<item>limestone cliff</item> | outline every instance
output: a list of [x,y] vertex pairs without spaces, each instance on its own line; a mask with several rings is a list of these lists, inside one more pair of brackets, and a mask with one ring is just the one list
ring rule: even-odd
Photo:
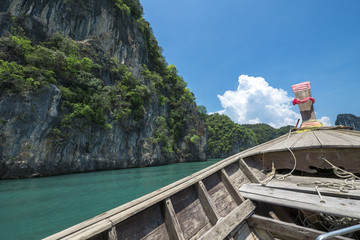
[[[175,67],[167,65],[162,56],[160,50],[148,24],[141,16],[142,9],[137,0],[91,0],[87,1],[67,0],[4,0],[0,6],[0,84],[0,179],[51,175],[100,170],[156,165],[176,162],[205,160],[206,140],[206,129],[204,121],[198,111],[192,93],[186,88],[186,84],[177,73]],[[16,31],[21,32],[18,36],[14,35]]]
[[339,114],[338,113],[337,118],[335,122],[335,125],[341,125],[350,127],[354,130],[360,131],[360,118],[355,116],[356,115],[350,114]]

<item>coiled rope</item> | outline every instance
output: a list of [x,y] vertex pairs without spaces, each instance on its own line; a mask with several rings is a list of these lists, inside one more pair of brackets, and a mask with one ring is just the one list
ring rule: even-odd
[[356,180],[360,180],[360,177],[357,176],[352,173],[338,167],[333,164],[328,160],[327,160],[325,156],[321,156],[321,160],[322,159],[331,166],[332,169],[334,174],[340,178],[344,179],[344,183],[338,183],[327,181],[329,182],[315,181],[315,184],[319,187],[324,187],[341,190],[341,192],[348,193],[350,189],[351,190],[356,190],[356,186],[354,184]]
[[[291,171],[288,173],[277,178],[278,180],[282,181],[289,176],[291,176],[295,169],[296,169],[297,161],[297,160],[293,152],[287,145],[287,143],[290,137],[291,133],[291,129],[290,127],[288,136],[285,142],[284,143],[285,148],[291,153],[294,160],[294,165]],[[268,178],[261,182],[262,185],[264,186],[275,177],[276,173],[276,170],[274,166],[274,161],[272,161],[272,169],[271,173],[270,173]]]

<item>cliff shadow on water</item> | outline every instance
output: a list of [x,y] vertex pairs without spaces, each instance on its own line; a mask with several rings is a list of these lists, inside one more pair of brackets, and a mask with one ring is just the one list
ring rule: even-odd
[[51,1],[19,0],[6,0],[0,7],[0,179],[51,175],[121,168],[138,167],[188,161],[201,161],[207,159],[205,154],[207,133],[202,108],[196,105],[194,96],[186,86],[186,82],[178,74],[175,66],[167,64],[149,25],[144,19],[141,5],[138,0],[92,0],[88,1],[62,0]]

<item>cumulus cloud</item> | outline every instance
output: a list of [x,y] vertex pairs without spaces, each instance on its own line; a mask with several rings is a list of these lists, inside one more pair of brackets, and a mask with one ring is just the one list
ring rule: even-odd
[[[241,75],[238,80],[239,84],[236,91],[227,91],[222,95],[218,95],[218,97],[221,102],[223,109],[218,112],[221,114],[226,114],[234,121],[241,124],[250,123],[250,124],[259,123],[266,123],[277,128],[283,126],[296,124],[297,119],[301,118],[300,114],[294,111],[291,101],[292,99],[285,90],[272,87],[261,77],[253,77],[245,75]],[[324,124],[330,123],[330,119],[327,117],[323,117],[322,120]]]
[[318,120],[326,126],[331,126],[331,122],[329,117],[325,116],[322,117]]

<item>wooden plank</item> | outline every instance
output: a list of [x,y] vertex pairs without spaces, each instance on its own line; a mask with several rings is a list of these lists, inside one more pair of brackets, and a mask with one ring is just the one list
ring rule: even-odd
[[179,223],[176,217],[175,211],[174,209],[171,201],[168,197],[165,201],[165,223],[168,230],[169,235],[170,239],[179,240],[183,240],[185,239],[183,234]]
[[264,150],[260,152],[262,153],[275,152],[288,150],[287,149],[285,146],[285,143],[286,141],[286,145],[290,148],[299,141],[303,138],[306,132],[297,133],[293,132],[290,135],[289,139],[288,136],[288,132],[285,136],[284,134],[285,137],[271,146]]
[[238,191],[230,180],[228,175],[224,169],[223,169],[220,171],[221,175],[221,179],[223,183],[227,189],[231,196],[235,201],[237,205],[240,205],[245,199],[240,195],[239,191]]
[[[304,227],[294,224],[268,218],[254,214],[247,219],[248,224],[255,229],[261,229],[266,230],[272,233],[277,237],[285,239],[311,240],[315,239],[320,235],[324,233],[324,232]],[[339,236],[331,239],[344,240],[349,240],[350,238],[343,237]]]
[[204,240],[208,239],[210,240],[219,239],[223,239],[237,226],[253,212],[255,208],[255,205],[249,200],[247,200],[244,202],[228,215],[224,218],[207,232],[198,240]]
[[[298,104],[302,119],[303,123],[304,122],[308,120],[316,120],[315,112],[314,109],[312,101],[306,101],[308,102]],[[305,90],[294,92],[296,98],[300,99],[301,100],[305,99],[307,97],[311,97],[311,89],[307,89]]]
[[224,217],[237,207],[236,203],[226,188],[224,184],[221,180],[218,174],[214,174],[204,179],[203,182],[215,207],[216,207],[216,211],[219,213],[220,217]]
[[266,230],[258,228],[252,227],[251,228],[249,224],[249,226],[255,236],[255,238],[253,239],[260,240],[274,240],[274,237]]
[[250,183],[249,179],[246,177],[244,173],[240,170],[239,165],[237,162],[235,162],[224,168],[227,173],[228,174],[231,181],[237,190],[242,184],[246,183]]
[[156,235],[156,239],[160,239],[164,240],[169,238],[160,204],[155,204],[157,205],[152,206],[137,214],[116,225],[116,233],[117,239],[142,239],[144,240],[149,239],[153,239]]
[[258,145],[252,148],[246,150],[240,153],[237,157],[239,158],[243,158],[243,159],[249,156],[255,155],[260,153],[271,147],[281,141],[286,140],[287,136],[287,134],[284,135],[277,138],[264,143]]
[[199,181],[196,185],[197,190],[199,199],[203,207],[203,208],[209,219],[211,224],[214,226],[220,217],[218,213],[217,214],[216,209],[202,181]]
[[319,191],[320,189],[322,195],[341,197],[357,199],[360,199],[360,182],[355,182],[354,185],[357,188],[353,190],[349,190],[349,192],[342,192],[338,189],[334,189],[325,187],[320,187],[322,186],[314,182],[325,183],[343,184],[344,180],[340,179],[328,178],[308,177],[304,176],[289,176],[283,181],[276,179],[284,175],[276,175],[276,178],[273,179],[265,185],[268,187],[291,190],[310,193],[316,193],[315,186],[319,186]]
[[110,220],[106,219],[92,225],[92,227],[90,228],[85,228],[78,231],[74,234],[70,236],[67,236],[60,239],[69,240],[74,240],[87,239],[92,237],[105,231],[108,231],[108,229],[112,228],[112,223]]
[[116,227],[112,227],[112,228],[108,230],[108,240],[116,240],[118,239],[116,229]]
[[194,187],[190,187],[185,189],[171,197],[171,201],[172,201],[176,216],[178,220],[185,239],[189,239],[201,231],[206,231],[211,228],[211,224],[201,204],[195,189]]
[[251,240],[254,240],[254,236],[252,232],[249,228],[247,223],[244,221],[245,222],[241,223],[237,232],[233,238],[231,239]]
[[[316,136],[315,137],[314,131],[309,131],[302,133],[303,135],[301,139],[300,139],[291,146],[291,149],[299,149],[313,147],[321,147],[321,144]],[[293,133],[296,134],[298,133]]]
[[321,142],[322,147],[337,147],[335,148],[343,147],[341,148],[348,147],[352,147],[352,144],[351,144],[347,141],[333,136],[327,133],[329,132],[326,131],[314,131],[314,133],[319,140],[320,144]]
[[240,160],[239,158],[238,164],[239,162],[239,166],[242,171],[251,182],[256,183],[260,183],[260,180],[258,180],[249,168],[248,166],[242,158]]
[[356,218],[360,218],[360,201],[326,196],[321,197],[325,200],[325,203],[321,203],[318,195],[297,192],[266,187],[262,186],[259,184],[244,184],[240,189],[240,193],[246,198],[262,202],[272,203],[271,204],[289,207],[293,208],[325,213],[333,215]]
[[350,144],[355,148],[360,147],[360,135],[358,136],[353,135],[346,133],[334,130],[326,130],[328,131],[323,131],[330,135],[336,138],[337,138],[341,139],[345,141],[349,144]]
[[[317,172],[316,168],[325,169],[331,169],[331,166],[324,161],[320,156],[324,156],[333,164],[348,171],[355,173],[360,173],[360,148],[342,148],[341,151],[337,148],[332,148],[306,149],[294,151],[294,153],[298,161],[297,160],[296,170],[302,171],[310,173],[315,173]],[[258,155],[251,158],[254,159],[258,162],[258,165],[263,162],[263,165],[257,167],[266,171],[271,171],[272,165],[272,159],[274,159],[275,167],[277,169],[288,169],[292,169],[294,165],[294,160],[289,151],[278,153],[269,153],[265,154],[265,162],[262,161],[263,155]],[[251,170],[256,173],[257,169]],[[246,162],[250,165],[250,163]]]
[[347,134],[347,135],[351,135],[355,136],[360,137],[360,131],[353,130],[343,129],[336,129],[337,132],[341,132]]

